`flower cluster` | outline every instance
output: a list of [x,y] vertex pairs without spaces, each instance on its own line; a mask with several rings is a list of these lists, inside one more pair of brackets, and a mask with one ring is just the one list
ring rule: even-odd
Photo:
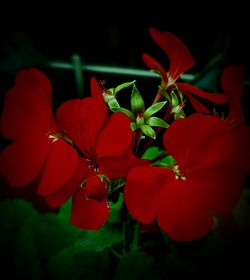
[[[147,105],[134,80],[108,89],[104,82],[92,77],[90,83],[91,94],[87,97],[65,101],[57,109],[55,115],[52,110],[52,89],[50,81],[41,71],[35,68],[20,70],[16,76],[16,84],[6,94],[1,120],[1,136],[12,141],[0,154],[0,173],[11,186],[17,188],[24,187],[35,179],[39,179],[37,191],[51,207],[58,208],[72,198],[71,223],[82,229],[97,230],[105,224],[110,214],[110,196],[116,193],[122,193],[127,212],[140,224],[155,224],[173,240],[184,241],[199,239],[207,234],[213,226],[213,218],[215,214],[222,214],[232,210],[239,199],[246,180],[246,175],[250,170],[250,127],[245,125],[241,99],[244,92],[244,68],[233,65],[225,68],[221,77],[221,93],[207,93],[193,84],[181,82],[181,75],[194,65],[194,60],[186,46],[173,34],[150,28],[149,32],[153,40],[166,55],[169,60],[168,71],[155,59],[145,52],[142,57],[146,66],[160,76],[160,82],[155,98],[152,94],[152,104]],[[130,107],[122,106],[118,96],[123,89],[131,90]],[[221,107],[226,108],[226,112],[221,112]],[[187,103],[190,109],[186,110]]]

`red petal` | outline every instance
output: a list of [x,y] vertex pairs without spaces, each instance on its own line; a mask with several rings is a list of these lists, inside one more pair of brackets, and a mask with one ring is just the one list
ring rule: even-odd
[[190,102],[192,106],[197,112],[207,114],[205,113],[210,113],[210,110],[206,107],[197,99],[187,92],[184,93],[184,94]]
[[141,167],[133,168],[128,175],[126,183],[124,189],[124,199],[129,211],[135,219],[143,223],[148,224],[152,223],[156,217],[158,209],[158,206],[155,200],[157,196],[165,186],[167,184],[172,180],[174,180],[174,174],[171,169],[160,168],[152,166],[143,166]]
[[67,201],[75,192],[79,187],[82,182],[86,179],[91,172],[88,165],[89,163],[83,158],[79,158],[79,163],[75,173],[64,185],[54,192],[45,197],[44,197],[46,201],[50,206],[55,208],[59,207]]
[[165,187],[155,200],[158,202],[158,222],[160,226],[173,240],[180,241],[189,241],[198,239],[204,237],[210,230],[212,226],[213,221],[212,216],[205,204],[203,202],[193,190],[188,180],[185,181],[181,180],[175,180],[169,184],[165,184]]
[[198,97],[200,97],[210,101],[216,104],[223,104],[227,102],[228,98],[228,97],[226,94],[222,93],[212,93],[206,92],[193,85],[186,83],[177,83],[177,85],[183,94],[191,93],[192,94]]
[[250,132],[250,126],[239,126],[241,127],[236,127],[232,128],[232,129],[239,138],[239,143],[240,153],[240,159],[242,163],[243,161],[243,165],[248,172],[250,172]]
[[230,110],[229,116],[226,119],[226,123],[231,126],[236,125],[240,125],[244,124],[244,116],[242,102],[242,98],[244,91],[244,86],[245,70],[243,67],[237,66],[230,66],[226,68],[225,69],[222,75],[221,81],[222,87],[229,100]]
[[144,62],[145,63],[147,67],[159,73],[160,73],[160,74],[165,82],[166,82],[167,84],[168,78],[166,71],[160,63],[150,56],[148,54],[144,53],[142,57]]
[[101,174],[105,174],[107,176],[111,179],[121,178],[126,177],[130,170],[134,167],[145,165],[150,163],[150,161],[142,159],[136,158],[130,150],[129,152],[128,152],[121,156],[115,157],[103,157],[99,159],[98,160],[99,171]]
[[106,189],[107,181],[105,180],[101,180],[98,176],[94,175],[93,176],[89,176],[87,180],[87,184],[84,186],[86,191],[86,195],[87,199],[94,199],[100,201],[104,199],[105,198],[106,200]]
[[57,118],[64,131],[67,135],[74,143],[87,157],[92,158],[94,157],[95,147],[96,141],[102,127],[106,119],[108,114],[108,110],[106,106],[103,102],[98,99],[94,98],[87,98],[83,99],[76,99],[65,102],[58,108],[57,113]]
[[30,69],[26,70],[28,69],[21,70],[17,73],[16,78],[16,84],[21,84],[26,85],[31,87],[35,87],[43,89],[43,91],[47,93],[47,94],[50,99],[52,90],[51,84],[47,77],[43,72],[38,69],[34,68],[30,68]]
[[245,185],[246,173],[241,166],[234,162],[228,162],[222,165],[214,166],[197,171],[189,175],[187,179],[190,185],[195,191],[202,199],[206,203],[208,207],[218,213],[223,214],[232,210],[240,198],[242,190]]
[[43,135],[35,135],[35,134],[23,139],[18,141],[11,144],[1,152],[0,163],[0,172],[3,177],[9,182],[12,187],[21,187],[26,185],[30,182],[37,176],[41,169],[44,164],[46,158],[48,154],[51,143],[51,139]]
[[94,99],[95,98],[103,100],[104,105],[105,103],[103,99],[102,93],[103,91],[100,87],[97,81],[96,77],[92,77],[91,80],[91,95]]
[[111,116],[106,123],[98,139],[96,147],[96,154],[98,158],[105,157],[118,156],[123,155],[130,145],[133,139],[133,133],[130,127],[130,119],[125,114],[121,113],[116,113],[111,115]]
[[164,145],[169,154],[170,154],[174,157],[182,169],[195,169],[203,168],[206,166],[210,166],[224,162],[228,160],[233,160],[237,155],[239,151],[238,145],[239,141],[234,133],[228,129],[224,123],[216,116],[208,116],[197,113],[195,113],[185,119],[179,119],[173,122],[166,131],[164,135]]
[[237,100],[241,99],[242,96],[244,92],[244,86],[245,72],[245,68],[241,66],[229,66],[224,69],[221,79],[221,84],[223,89],[226,94],[228,94],[230,99],[233,98],[237,99]]
[[4,137],[13,140],[19,139],[31,134],[46,133],[50,128],[50,124],[53,119],[51,109],[51,88],[49,80],[39,71],[35,69],[25,70],[18,73],[16,80],[16,86],[9,90],[6,94],[3,111],[1,119],[1,132]]
[[40,184],[38,188],[38,193],[44,196],[46,196],[56,191],[68,181],[73,175],[76,170],[78,163],[78,155],[76,151],[72,146],[67,143],[62,139],[60,139],[51,144],[51,146],[43,172]]
[[190,52],[187,47],[183,44],[183,42],[174,35],[172,33],[168,32],[161,33],[158,29],[152,28],[150,28],[149,31],[153,39],[156,43],[165,53],[169,58],[170,61],[169,76],[174,81],[178,79],[180,75],[189,69],[194,65],[194,60]]
[[246,157],[245,156],[246,160],[246,167],[248,172],[250,172],[250,143],[249,145],[250,141],[250,126],[247,126],[246,129],[246,149],[245,153]]
[[87,193],[89,189],[95,189],[95,185],[96,181],[94,180],[89,180],[84,188],[79,188],[77,192],[74,194],[72,202],[71,222],[76,226],[82,229],[87,230],[97,230],[104,225],[107,220],[109,216],[110,210],[106,197],[100,201],[93,199],[89,199]]

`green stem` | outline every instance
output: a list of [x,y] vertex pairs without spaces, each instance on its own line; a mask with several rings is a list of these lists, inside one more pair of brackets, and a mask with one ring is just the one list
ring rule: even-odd
[[140,223],[138,222],[137,221],[134,227],[134,229],[133,240],[131,246],[131,251],[134,251],[138,249],[139,248],[139,244],[140,230]]
[[166,84],[162,78],[160,86],[155,97],[153,102],[152,105],[160,101],[161,100],[163,95],[162,96],[162,91],[160,90],[161,88],[164,89],[166,85]]
[[127,214],[127,218],[126,219],[123,223],[123,236],[124,252],[125,254],[129,252],[130,250],[131,229],[130,226],[130,218],[129,214]]
[[135,143],[135,152],[134,150],[135,154],[138,154],[140,141],[141,139],[142,134],[143,134],[141,130],[139,129],[136,130]]
[[124,247],[124,252],[125,254],[129,252],[138,250],[139,246],[140,228],[140,223],[134,220],[128,212],[127,218],[123,224],[123,231],[124,241],[123,239]]

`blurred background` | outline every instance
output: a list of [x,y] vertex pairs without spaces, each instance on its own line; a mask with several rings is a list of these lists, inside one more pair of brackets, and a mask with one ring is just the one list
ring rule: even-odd
[[[63,4],[43,5],[34,3],[27,5],[23,4],[15,4],[15,8],[3,6],[1,10],[0,35],[0,83],[0,91],[2,96],[5,89],[12,83],[15,72],[21,68],[33,66],[39,67],[50,73],[51,80],[53,81],[55,94],[58,98],[68,98],[74,96],[76,91],[73,71],[50,68],[48,64],[55,61],[72,63],[72,55],[78,54],[84,65],[99,65],[140,68],[147,69],[142,60],[142,53],[146,52],[156,56],[167,65],[167,60],[162,52],[151,39],[148,32],[148,27],[154,27],[162,31],[172,32],[184,42],[194,57],[196,64],[189,72],[198,73],[210,65],[210,79],[216,75],[226,65],[234,63],[248,65],[250,60],[248,36],[248,19],[247,12],[243,6],[221,7],[208,3],[193,5],[189,2],[181,5],[166,1],[155,0],[144,3],[133,1],[93,1],[76,5],[72,4]],[[204,87],[215,90],[215,86],[207,80],[199,83]],[[91,73],[96,75],[100,79],[105,79],[112,84],[112,76],[107,78],[105,74]],[[86,70],[84,74],[86,78],[90,73]],[[84,84],[88,84],[88,79],[84,79]]]
[[[163,65],[168,65],[168,61],[162,52],[149,37],[148,28],[154,27],[162,31],[169,31],[179,37],[192,53],[196,63],[187,73],[201,76],[195,82],[203,89],[214,92],[220,89],[219,80],[223,67],[233,64],[246,66],[246,92],[243,101],[247,124],[250,124],[249,95],[250,78],[249,71],[250,60],[249,25],[249,16],[244,6],[219,6],[205,1],[195,5],[155,0],[145,2],[137,1],[93,1],[80,3],[77,5],[60,3],[46,6],[41,2],[33,2],[25,7],[24,3],[1,7],[0,24],[0,105],[2,110],[5,93],[13,85],[16,72],[20,69],[35,66],[44,71],[52,82],[55,106],[68,99],[81,95],[89,96],[89,79],[93,74],[100,80],[106,80],[108,88],[136,79],[142,94],[154,90],[157,84],[153,78],[85,70],[79,75],[79,62],[83,66],[98,65],[112,67],[148,70],[142,60],[142,53],[146,52],[159,59]],[[24,192],[12,192],[1,178],[0,203],[0,214],[2,222],[1,257],[4,258],[8,255],[5,265],[7,273],[15,274],[9,267],[16,267],[19,272],[24,275],[24,279],[51,279],[67,279],[54,273],[62,265],[64,256],[57,254],[74,244],[75,238],[79,238],[79,233],[67,227],[68,217],[63,220],[61,215],[60,220],[42,215],[30,224],[26,219],[35,209],[21,201],[8,201],[10,197],[22,197],[31,198],[33,192],[29,188]],[[213,279],[217,279],[217,273],[227,274],[248,272],[246,263],[249,258],[249,193],[242,198],[234,213],[218,218],[219,224],[218,229],[219,239],[211,237],[205,245],[200,243],[182,245],[178,247],[182,257],[178,260],[168,259],[168,265],[171,271],[169,279],[188,274],[199,278],[204,268],[207,272],[214,269]],[[49,211],[40,199],[36,198],[33,202],[39,212]],[[97,266],[103,263],[103,255],[87,255],[78,259],[85,262],[89,257],[98,258]],[[95,247],[96,236],[89,236],[88,253]],[[47,261],[52,257],[51,272],[47,275],[43,270]],[[95,261],[90,261],[89,268],[84,279],[90,279],[91,272],[95,267]],[[27,240],[38,243],[35,251],[29,247]],[[95,279],[114,279],[110,276],[99,274]],[[201,257],[204,261],[198,269],[194,264]],[[27,250],[27,263],[19,265]],[[123,269],[115,279],[122,279]],[[53,244],[59,235],[59,242],[57,247]],[[36,268],[29,272],[29,264]],[[1,138],[1,148],[6,142]],[[8,237],[14,237],[14,244]],[[15,216],[17,208],[20,216]],[[48,244],[43,241],[51,238]],[[68,260],[70,252],[64,260]],[[139,256],[131,256],[136,260]],[[208,259],[203,257],[208,254]],[[125,262],[125,267],[130,264]],[[28,227],[22,227],[28,223]],[[52,229],[56,222],[56,228]],[[17,236],[12,232],[18,232]],[[64,231],[65,237],[61,237]]]

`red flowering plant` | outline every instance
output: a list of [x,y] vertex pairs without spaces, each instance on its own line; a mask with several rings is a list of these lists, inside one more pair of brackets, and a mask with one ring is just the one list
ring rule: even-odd
[[[90,79],[90,97],[72,99],[64,102],[56,109],[55,116],[52,111],[52,89],[50,81],[40,70],[33,68],[19,71],[16,76],[16,85],[6,93],[3,111],[1,117],[1,135],[12,142],[1,151],[0,166],[1,176],[14,188],[22,188],[36,179],[38,183],[36,189],[38,195],[42,197],[51,208],[60,208],[70,200],[71,206],[71,224],[82,230],[100,230],[107,225],[114,211],[119,214],[116,223],[123,224],[124,242],[121,251],[126,252],[144,248],[140,234],[153,229],[177,242],[198,240],[206,236],[213,228],[215,215],[232,211],[239,200],[246,181],[246,176],[250,169],[249,128],[245,123],[241,100],[244,90],[244,69],[240,66],[227,66],[221,75],[221,93],[206,92],[194,85],[181,81],[181,75],[194,65],[194,60],[186,46],[173,34],[150,27],[149,31],[153,40],[164,52],[169,60],[168,72],[156,59],[145,53],[142,58],[146,66],[159,75],[160,83],[152,103],[148,105],[134,81],[107,88],[103,81],[98,82],[95,76]],[[119,96],[124,89],[131,91],[130,106],[121,104]],[[218,105],[228,109],[223,113]],[[187,103],[192,109],[186,110]]]

